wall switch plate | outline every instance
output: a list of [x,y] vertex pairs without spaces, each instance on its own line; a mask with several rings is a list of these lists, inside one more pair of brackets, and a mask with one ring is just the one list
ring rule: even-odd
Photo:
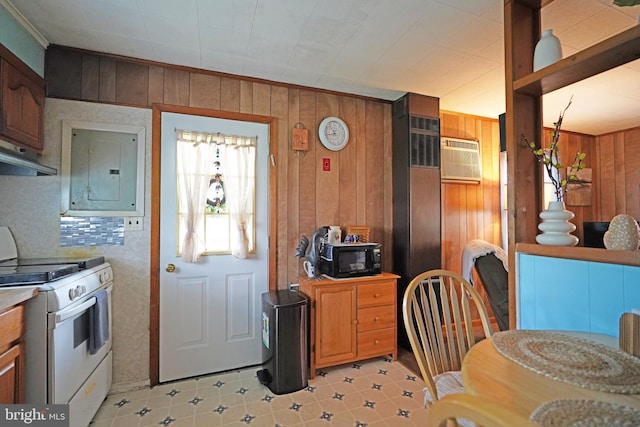
[[125,217],[125,231],[143,231],[143,226],[144,218],[142,217]]
[[323,158],[323,171],[329,171],[331,170],[330,163],[330,158]]

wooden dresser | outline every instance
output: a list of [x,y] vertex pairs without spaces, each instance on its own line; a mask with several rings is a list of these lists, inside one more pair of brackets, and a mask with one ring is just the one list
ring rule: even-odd
[[390,273],[382,273],[382,275],[334,280],[326,278],[311,280],[306,277],[300,277],[300,291],[310,298],[310,329],[309,333],[310,353],[310,377],[314,378],[316,369],[389,354],[393,359],[397,359],[397,322],[396,289],[398,276]]

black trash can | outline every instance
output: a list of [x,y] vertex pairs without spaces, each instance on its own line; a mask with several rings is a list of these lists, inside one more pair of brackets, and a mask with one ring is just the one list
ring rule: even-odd
[[262,293],[262,341],[263,369],[258,371],[257,375],[260,382],[268,387],[275,394],[285,394],[304,389],[308,384],[308,300],[305,295],[296,291],[286,290]]

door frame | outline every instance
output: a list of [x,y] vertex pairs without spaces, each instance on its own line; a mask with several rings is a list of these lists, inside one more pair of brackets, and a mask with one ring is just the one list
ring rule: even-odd
[[152,113],[151,201],[150,206],[151,225],[150,254],[150,356],[149,377],[151,386],[159,384],[159,332],[160,258],[160,193],[161,153],[161,117],[163,112],[260,123],[269,125],[269,161],[268,228],[269,243],[268,252],[268,288],[270,292],[276,289],[276,273],[277,209],[277,168],[274,160],[277,156],[277,121],[276,117],[181,106],[165,104],[153,104]]

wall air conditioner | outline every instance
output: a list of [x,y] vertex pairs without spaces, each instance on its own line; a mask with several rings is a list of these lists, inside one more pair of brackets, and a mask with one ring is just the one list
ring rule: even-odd
[[462,182],[479,184],[482,179],[479,145],[478,141],[441,137],[441,180],[445,182]]

